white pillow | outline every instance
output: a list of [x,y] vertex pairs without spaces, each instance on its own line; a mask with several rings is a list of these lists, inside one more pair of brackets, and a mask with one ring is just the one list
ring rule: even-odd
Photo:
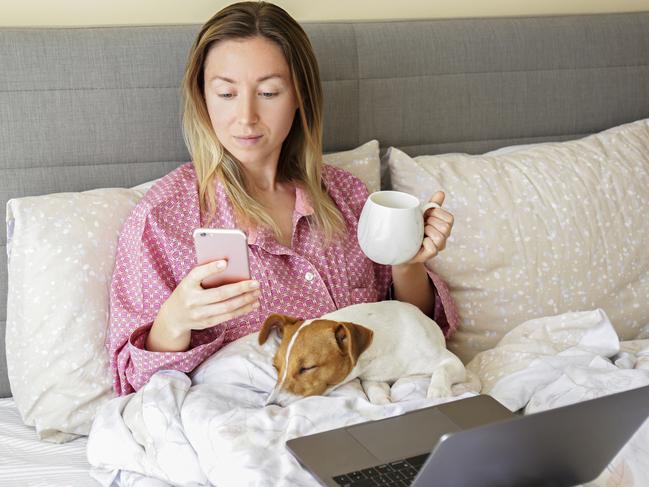
[[455,215],[455,225],[445,251],[429,263],[449,284],[460,314],[461,326],[448,346],[466,362],[477,353],[493,347],[504,334],[522,322],[548,315],[601,308],[605,310],[622,339],[632,339],[649,324],[649,242],[649,123],[648,119],[620,126],[579,140],[529,145],[501,153],[480,155],[452,154],[411,158],[393,147],[388,155],[393,187],[424,200],[440,189],[446,192],[445,206]]
[[109,188],[77,193],[62,193],[9,200],[7,207],[7,220],[14,220],[9,263],[6,343],[8,374],[15,403],[25,423],[35,427],[40,438],[48,441],[63,442],[88,433],[90,424],[98,406],[112,396],[112,385],[104,343],[108,311],[109,290],[117,238],[123,222],[142,195],[131,189]]
[[[109,188],[73,193],[63,193],[12,199],[7,204],[7,236],[9,287],[8,292],[6,341],[8,373],[13,397],[25,423],[35,427],[40,438],[47,441],[63,442],[88,433],[97,409],[113,395],[108,357],[104,344],[109,308],[109,290],[118,235],[125,219],[144,193],[156,181],[152,181],[131,189]],[[374,175],[380,164],[378,142],[372,141],[354,150],[325,156],[326,161],[363,177],[368,186],[378,185]]]

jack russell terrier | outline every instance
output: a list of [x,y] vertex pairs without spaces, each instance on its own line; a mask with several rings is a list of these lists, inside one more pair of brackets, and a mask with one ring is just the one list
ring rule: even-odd
[[390,385],[402,377],[417,375],[431,375],[426,397],[431,398],[452,396],[451,385],[466,380],[466,370],[459,358],[446,349],[444,336],[438,325],[412,304],[396,301],[355,304],[327,314],[318,319],[302,320],[279,314],[272,314],[265,321],[258,335],[259,344],[264,345],[272,331],[276,332],[275,339],[278,343],[273,362],[278,374],[277,382],[266,403],[285,406],[302,397],[314,395],[324,395],[358,377],[370,402],[377,404],[390,403]]

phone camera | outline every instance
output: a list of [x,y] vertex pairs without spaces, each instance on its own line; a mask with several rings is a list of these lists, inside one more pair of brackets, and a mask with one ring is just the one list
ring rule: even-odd
[[201,231],[200,236],[203,237],[207,236],[207,233],[206,232],[202,232]]

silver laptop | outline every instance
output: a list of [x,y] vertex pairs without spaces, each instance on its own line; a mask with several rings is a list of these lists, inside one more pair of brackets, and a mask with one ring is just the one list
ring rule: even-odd
[[325,486],[462,486],[571,486],[590,481],[597,477],[649,415],[649,386],[640,388],[534,414],[524,416],[512,413],[490,396],[482,395],[414,411],[395,417],[364,423],[289,440],[286,445],[301,464]]

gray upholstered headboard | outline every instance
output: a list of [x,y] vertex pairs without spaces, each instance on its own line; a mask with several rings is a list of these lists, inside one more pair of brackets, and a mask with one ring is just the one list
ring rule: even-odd
[[[326,97],[325,151],[349,148],[376,137],[384,148],[394,144],[412,154],[460,151],[475,153],[514,143],[575,138],[624,122],[649,117],[649,13],[548,17],[304,24],[319,59]],[[6,200],[13,197],[114,186],[131,186],[163,175],[189,158],[180,132],[179,87],[186,56],[199,25],[173,26],[32,29],[0,28],[0,199],[4,221]],[[4,352],[7,286],[5,236],[1,231],[0,271],[0,397],[9,395]]]

